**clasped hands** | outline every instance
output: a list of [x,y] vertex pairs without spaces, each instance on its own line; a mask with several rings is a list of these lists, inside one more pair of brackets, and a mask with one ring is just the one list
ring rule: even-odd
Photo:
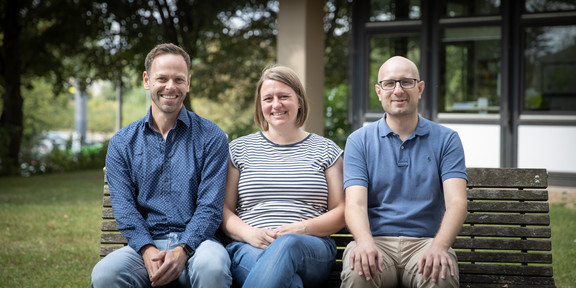
[[177,247],[172,250],[161,251],[152,245],[147,245],[141,249],[146,269],[147,269],[150,280],[153,287],[165,285],[177,279],[181,274],[185,267],[188,257],[182,247]]
[[255,247],[262,249],[266,249],[274,240],[283,235],[290,234],[307,234],[307,227],[305,221],[302,221],[283,225],[274,229],[270,228],[258,228],[252,227],[247,233],[246,238],[246,242]]

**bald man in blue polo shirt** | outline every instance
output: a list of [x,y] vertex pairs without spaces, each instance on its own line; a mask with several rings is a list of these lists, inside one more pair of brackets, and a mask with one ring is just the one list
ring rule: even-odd
[[417,107],[425,86],[414,63],[408,59],[397,56],[389,59],[381,66],[375,88],[385,113],[381,119],[357,130],[348,137],[344,155],[344,185],[346,196],[345,221],[355,239],[345,249],[342,275],[342,287],[459,287],[459,281],[456,255],[451,247],[467,215],[466,185],[467,181],[464,153],[460,138],[456,132],[421,117],[418,113]]

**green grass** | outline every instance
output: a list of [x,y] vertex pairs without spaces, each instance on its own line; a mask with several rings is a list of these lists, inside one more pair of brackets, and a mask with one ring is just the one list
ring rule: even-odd
[[90,282],[90,273],[93,266],[99,259],[99,229],[102,194],[103,176],[102,169],[88,171],[36,176],[29,178],[12,177],[0,179],[0,251],[0,287],[87,287]]
[[555,204],[550,207],[552,235],[552,243],[553,261],[554,277],[557,287],[562,288],[576,288],[576,272],[574,274],[576,254],[576,209],[572,208],[567,208],[563,205]]
[[[42,175],[29,178],[14,177],[0,178],[0,244],[0,287],[88,287],[90,280],[90,274],[94,265],[99,259],[99,243],[103,174],[101,169],[61,174]],[[576,209],[567,208],[563,205],[556,204],[551,206],[550,212],[552,225],[553,258],[554,276],[557,288],[576,288],[576,274],[574,273],[576,254]]]

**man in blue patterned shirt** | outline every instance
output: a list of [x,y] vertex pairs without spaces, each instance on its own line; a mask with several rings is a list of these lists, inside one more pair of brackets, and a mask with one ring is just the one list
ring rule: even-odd
[[161,44],[152,49],[146,58],[143,85],[150,93],[152,105],[145,117],[130,124],[114,135],[110,141],[106,160],[107,174],[113,210],[119,229],[128,241],[128,246],[113,252],[97,263],[92,272],[92,287],[157,287],[176,281],[185,287],[230,287],[232,280],[229,270],[230,260],[225,248],[213,237],[221,222],[228,160],[228,144],[226,135],[217,125],[182,107],[190,85],[190,56],[181,48],[172,44]]

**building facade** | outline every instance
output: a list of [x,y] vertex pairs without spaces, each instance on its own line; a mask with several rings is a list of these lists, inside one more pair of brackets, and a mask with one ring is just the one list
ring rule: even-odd
[[354,129],[382,117],[382,109],[374,90],[378,69],[385,60],[394,55],[406,56],[419,66],[422,80],[427,83],[420,104],[420,112],[424,117],[457,130],[465,146],[467,167],[500,167],[545,168],[550,172],[550,185],[576,186],[576,0],[442,0],[438,1],[418,0],[355,0],[353,13],[351,59],[351,93],[349,111]]

